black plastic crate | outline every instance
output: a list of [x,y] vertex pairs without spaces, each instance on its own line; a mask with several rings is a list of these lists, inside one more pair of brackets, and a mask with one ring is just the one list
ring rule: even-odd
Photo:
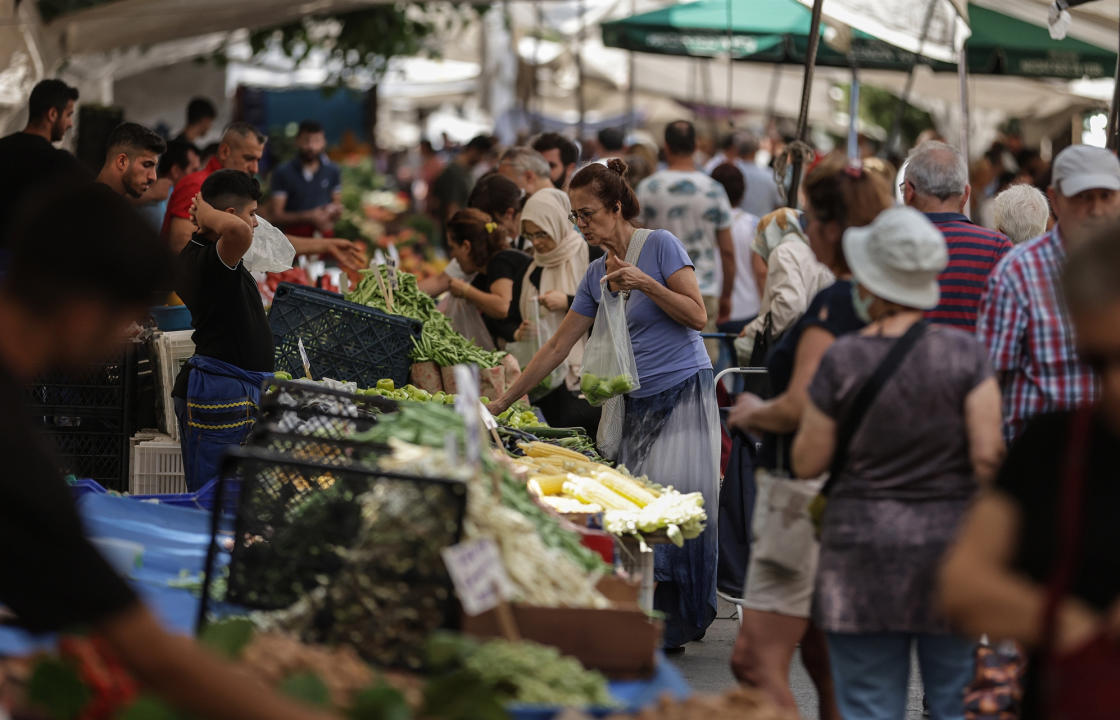
[[261,397],[256,427],[260,431],[344,440],[371,427],[380,413],[396,411],[400,405],[395,401],[375,395],[361,395],[302,381],[273,381],[266,384]]
[[364,387],[372,387],[379,379],[390,378],[400,385],[407,384],[414,341],[419,339],[422,325],[417,321],[346,301],[338,294],[314,288],[283,283],[277,289],[269,315],[275,346],[275,366],[277,371],[286,371],[294,377],[302,377],[305,373],[298,349],[298,341],[302,338],[314,379],[330,378],[355,382]]
[[60,469],[64,474],[72,474],[79,478],[89,478],[95,480],[108,489],[124,492],[128,490],[128,479],[129,435],[125,430],[122,417],[82,417],[50,416],[44,418],[46,432],[56,448]]
[[118,358],[106,362],[89,365],[79,370],[51,373],[36,379],[28,388],[30,402],[46,410],[52,410],[49,414],[79,417],[91,413],[99,415],[121,413],[131,410],[136,380],[136,349],[129,345]]
[[[282,610],[301,600],[310,604],[301,621],[286,620],[286,627],[310,642],[351,644],[366,659],[380,666],[419,668],[424,638],[438,628],[457,625],[457,602],[439,551],[460,540],[466,501],[466,486],[462,482],[383,472],[371,466],[337,460],[329,463],[303,461],[260,448],[239,448],[229,452],[222,472],[222,484],[240,485],[240,501],[225,601],[257,610]],[[351,557],[343,563],[340,551]]]

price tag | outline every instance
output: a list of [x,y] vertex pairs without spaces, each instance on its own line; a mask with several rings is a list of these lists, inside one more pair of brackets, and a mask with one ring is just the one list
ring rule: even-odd
[[391,290],[395,292],[399,289],[399,284],[397,260],[396,260],[391,256],[388,261],[387,265],[389,274],[390,286]]
[[298,350],[304,368],[305,376],[308,380],[312,380],[312,378],[309,360],[302,338],[298,338]]
[[475,616],[494,608],[513,597],[513,587],[503,566],[497,545],[489,537],[447,547],[440,551],[464,611],[467,615]]
[[370,267],[373,268],[385,264],[385,257],[381,249],[379,248],[374,251],[373,259],[371,260]]
[[479,401],[480,415],[484,428],[488,431],[498,429],[498,423],[486,406]]

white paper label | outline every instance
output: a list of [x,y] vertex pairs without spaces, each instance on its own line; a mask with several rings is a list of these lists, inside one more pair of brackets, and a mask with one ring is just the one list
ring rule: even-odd
[[478,615],[494,608],[501,602],[512,598],[513,588],[502,563],[497,545],[491,539],[485,538],[443,548],[441,554],[465,613],[471,616]]
[[479,383],[477,366],[460,364],[453,367],[456,385],[456,393],[455,406],[457,412],[463,417],[465,429],[466,443],[466,460],[473,465],[477,465],[481,458],[480,425],[480,416]]
[[302,338],[298,338],[298,349],[305,372],[305,377],[308,379],[312,379],[309,360]]

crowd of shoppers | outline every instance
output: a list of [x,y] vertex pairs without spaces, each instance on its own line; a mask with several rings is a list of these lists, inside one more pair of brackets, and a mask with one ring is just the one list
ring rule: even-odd
[[[1064,148],[1049,167],[1029,151],[1016,153],[1017,174],[971,172],[960,151],[936,139],[915,146],[895,182],[890,164],[830,155],[814,162],[804,182],[804,212],[779,206],[773,176],[755,163],[760,143],[749,133],[734,133],[714,158],[697,157],[697,128],[682,119],[665,128],[662,159],[617,131],[599,133],[590,164],[570,137],[548,132],[500,152],[492,138],[479,136],[450,158],[421,147],[421,178],[452,264],[422,285],[479,345],[522,351],[526,371],[489,409],[496,413],[528,394],[552,424],[615,432],[612,458],[655,482],[702,493],[709,508],[718,507],[720,433],[714,379],[715,344],[706,350],[701,331],[739,332],[739,362],[767,368],[768,391],[739,395],[727,427],[757,440],[752,550],[742,600],[742,625],[731,662],[736,676],[792,711],[789,669],[798,648],[818,692],[821,718],[897,718],[904,715],[911,657],[916,656],[931,718],[962,719],[978,634],[1023,642],[1031,656],[1021,717],[1092,716],[1085,703],[1105,693],[1091,670],[1115,666],[1109,482],[1120,428],[1120,250],[1120,162],[1111,151],[1079,145]],[[267,199],[255,178],[268,138],[246,122],[229,125],[205,165],[197,144],[209,134],[217,111],[205,100],[192,101],[183,133],[170,142],[140,125],[125,122],[112,132],[96,179],[53,145],[71,126],[78,92],[52,79],[31,92],[28,126],[0,141],[9,184],[0,189],[3,246],[11,250],[0,292],[0,324],[31,339],[20,349],[0,341],[0,385],[83,353],[44,340],[29,313],[79,338],[124,323],[153,291],[175,289],[193,313],[197,351],[178,377],[174,393],[190,487],[214,475],[223,447],[240,442],[248,423],[199,411],[212,392],[250,408],[272,363],[272,339],[246,255],[255,242],[258,209],[284,231],[295,251],[331,254],[355,267],[365,264],[362,251],[330,231],[339,215],[340,173],[326,156],[323,128],[310,120],[298,126],[295,158],[273,170]],[[229,694],[196,648],[171,645],[102,562],[74,570],[99,584],[99,600],[80,614],[37,602],[39,589],[0,582],[0,600],[48,629],[77,618],[102,626],[127,661],[179,668],[172,647],[194,663],[190,686]],[[715,616],[716,512],[697,539],[655,549],[655,608],[665,614],[664,648],[675,651],[702,637]],[[578,380],[590,329],[608,297],[622,300],[640,386],[600,411],[581,397]],[[131,252],[136,264],[88,281],[69,261],[52,268],[34,242],[50,219],[33,197],[53,188],[121,232],[94,231],[104,258],[70,242],[66,250],[95,268]],[[43,517],[60,484],[14,413],[8,423],[11,442],[32,450],[27,471],[54,489],[34,496],[0,485],[18,516]],[[50,527],[79,558],[90,554],[68,513]],[[248,694],[271,718],[306,716],[268,696]],[[993,219],[990,228],[968,218],[975,181]],[[95,300],[86,308],[70,295],[43,296],[61,280]],[[208,699],[156,684],[188,707],[207,709]],[[156,639],[150,648],[136,642],[141,630]],[[1008,153],[989,153],[992,171]],[[23,561],[0,557],[0,571]],[[157,214],[163,243],[150,231]],[[167,249],[178,258],[172,280]],[[647,166],[637,172],[620,155]]]

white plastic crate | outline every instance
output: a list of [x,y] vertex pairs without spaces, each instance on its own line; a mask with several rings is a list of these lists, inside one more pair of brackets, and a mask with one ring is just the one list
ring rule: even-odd
[[161,428],[171,440],[179,440],[179,430],[171,394],[175,381],[182,366],[194,353],[195,347],[192,340],[193,330],[185,330],[158,333],[152,340],[155,348],[158,368],[158,381]]
[[129,493],[139,495],[184,493],[187,491],[182,456],[179,442],[165,435],[160,435],[153,439],[144,439],[134,444],[131,455]]

